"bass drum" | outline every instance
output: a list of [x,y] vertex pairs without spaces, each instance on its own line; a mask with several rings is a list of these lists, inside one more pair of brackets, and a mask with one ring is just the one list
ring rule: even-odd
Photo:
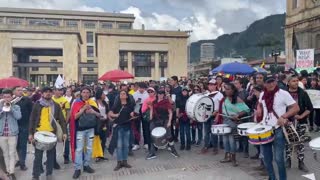
[[151,133],[152,139],[155,147],[156,147],[160,149],[165,149],[167,147],[168,143],[168,142],[165,135],[166,135],[166,129],[163,127],[157,127],[153,129]]
[[34,142],[35,148],[39,150],[46,151],[50,150],[55,147],[56,143],[57,143],[57,139],[56,135],[50,132],[44,131],[39,131],[34,134]]
[[211,117],[214,110],[214,104],[211,98],[203,94],[195,94],[190,97],[189,98],[186,103],[186,112],[189,118],[197,120],[199,122],[205,122]]

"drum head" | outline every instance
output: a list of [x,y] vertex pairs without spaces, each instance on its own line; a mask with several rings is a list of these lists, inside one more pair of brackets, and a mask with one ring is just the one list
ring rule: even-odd
[[264,133],[268,131],[272,130],[272,126],[262,125],[263,124],[258,124],[254,126],[248,129],[247,128],[247,133],[250,134],[257,134]]
[[316,138],[310,141],[309,144],[310,148],[314,150],[320,150],[320,137]]
[[208,120],[212,115],[212,113],[214,109],[214,104],[212,100],[212,99],[207,96],[203,96],[203,97],[199,99],[195,105],[194,110],[194,115],[196,120],[200,122],[204,122]]
[[247,129],[252,127],[256,125],[257,125],[257,123],[249,122],[247,123],[243,123],[238,125],[238,128],[241,129]]
[[156,127],[158,128],[154,128],[151,133],[153,135],[151,136],[157,137],[161,137],[166,134],[166,129],[162,127]]
[[34,136],[35,140],[39,141],[37,142],[46,143],[53,143],[57,141],[57,139],[56,135],[50,132],[42,131],[38,131],[40,132],[36,132]]

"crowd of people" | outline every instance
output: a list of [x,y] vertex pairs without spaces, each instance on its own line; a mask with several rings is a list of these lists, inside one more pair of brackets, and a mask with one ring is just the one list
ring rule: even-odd
[[[74,163],[74,172],[72,176],[75,180],[80,177],[82,172],[91,173],[95,172],[91,164],[93,160],[100,162],[108,160],[108,153],[116,155],[117,162],[114,171],[124,168],[131,168],[127,158],[141,148],[148,150],[145,159],[149,160],[154,159],[163,152],[154,143],[151,133],[156,127],[162,127],[166,129],[165,138],[168,142],[167,148],[174,158],[178,158],[179,154],[176,147],[181,151],[190,151],[193,146],[203,146],[199,154],[206,154],[212,150],[212,155],[217,155],[221,150],[226,154],[220,163],[229,163],[233,166],[238,166],[237,154],[241,153],[244,158],[260,159],[260,166],[255,168],[263,175],[268,176],[272,180],[276,179],[273,166],[273,156],[277,165],[280,180],[287,180],[286,169],[291,167],[292,146],[286,142],[283,127],[291,123],[295,123],[299,135],[303,136],[312,131],[320,132],[320,109],[314,109],[305,89],[313,89],[320,90],[317,74],[307,75],[286,74],[268,75],[261,73],[257,73],[251,76],[238,76],[227,78],[220,76],[196,80],[179,80],[177,76],[173,76],[164,82],[150,81],[125,84],[102,83],[91,86],[79,85],[73,85],[66,87],[45,87],[41,88],[16,87],[12,89],[2,89],[0,100],[0,146],[3,154],[5,165],[3,178],[16,179],[15,174],[16,167],[25,172],[30,167],[26,167],[26,159],[28,142],[35,144],[35,133],[42,131],[50,132],[62,137],[64,146],[64,164]],[[237,125],[245,122],[258,122],[267,124],[274,127],[274,140],[270,143],[255,146],[257,152],[249,157],[248,137],[237,135]],[[190,96],[200,93],[211,98],[214,103],[214,110],[210,118],[205,122],[200,122],[195,119],[190,119],[186,111],[186,104]],[[32,180],[37,180],[44,172],[48,180],[52,179],[53,169],[61,169],[57,159],[56,147],[46,151],[47,161],[43,163],[43,154],[45,150],[35,148],[32,171]],[[232,128],[232,133],[220,136],[211,133],[211,127],[215,124],[225,124]],[[304,141],[298,145],[298,165],[300,170],[307,172],[308,169],[304,162]],[[103,153],[97,153],[97,146],[96,139]],[[9,102],[10,110],[5,110]]]

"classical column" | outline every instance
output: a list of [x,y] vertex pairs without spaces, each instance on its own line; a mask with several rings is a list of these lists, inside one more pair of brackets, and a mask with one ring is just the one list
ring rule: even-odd
[[154,71],[155,69],[154,73],[155,71],[154,78],[155,80],[159,80],[160,78],[160,74],[159,69],[160,71],[159,62],[159,58],[160,60],[159,53],[160,52],[156,52],[155,55],[155,64]]
[[13,61],[12,42],[7,33],[1,33],[0,36],[0,47],[1,51],[0,56],[0,65],[1,63],[0,70],[0,78],[8,77],[13,75]]
[[128,52],[127,57],[128,55],[128,59],[127,63],[128,61],[127,65],[128,67],[127,68],[129,73],[134,74],[133,70],[134,72],[133,63],[133,59],[132,52]]
[[79,68],[78,51],[78,39],[76,35],[68,35],[63,44],[63,74],[65,81],[73,80],[78,81],[79,79],[79,71],[78,66]]

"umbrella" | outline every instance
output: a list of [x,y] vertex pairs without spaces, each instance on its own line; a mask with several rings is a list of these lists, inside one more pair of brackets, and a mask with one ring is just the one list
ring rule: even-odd
[[267,72],[264,68],[258,67],[256,67],[252,68],[256,70],[256,72],[265,73],[267,74]]
[[223,64],[215,68],[211,71],[212,74],[221,73],[235,75],[237,74],[242,75],[252,74],[253,73],[257,71],[252,68],[252,67],[247,64],[235,62],[231,63]]
[[25,87],[29,85],[28,81],[15,77],[10,77],[6,78],[0,79],[0,88],[12,88],[18,86],[20,86]]
[[111,70],[113,71],[109,71],[102,75],[99,79],[100,80],[106,81],[107,80],[114,81],[118,81],[122,79],[133,79],[134,77],[133,75],[125,71],[119,70]]

